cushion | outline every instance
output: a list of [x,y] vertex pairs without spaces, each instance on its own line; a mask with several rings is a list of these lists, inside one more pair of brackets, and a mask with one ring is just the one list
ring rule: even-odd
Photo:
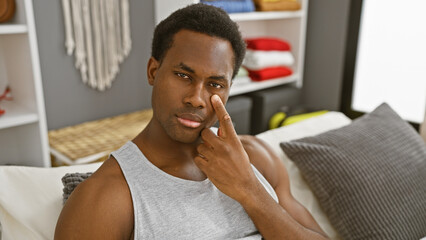
[[281,143],[281,147],[285,153],[298,167],[319,201],[321,206],[340,235],[345,239],[419,239],[426,235],[426,147],[424,142],[411,126],[402,119],[386,104],[382,104],[372,112],[353,121],[350,125],[315,136]]
[[67,173],[80,172],[89,172],[94,171],[99,167],[101,163],[95,163],[93,164],[81,165],[53,168],[26,167],[18,166],[0,166],[0,222],[2,226],[2,234],[1,239],[53,239],[55,229],[57,220],[62,208],[62,195],[63,187],[60,179]]
[[63,191],[63,203],[64,205],[73,191],[78,185],[79,184],[88,178],[92,175],[92,172],[87,172],[89,173],[70,173],[64,174],[66,175],[62,177],[62,182],[64,186]]
[[341,113],[337,112],[329,112],[323,115],[305,120],[291,125],[267,131],[256,135],[259,138],[267,142],[272,147],[282,160],[287,169],[290,180],[290,190],[295,199],[301,203],[310,213],[327,235],[332,239],[341,239],[321,208],[318,201],[302,176],[298,168],[283,152],[280,147],[280,142],[292,140],[308,136],[312,136],[350,124],[351,120]]

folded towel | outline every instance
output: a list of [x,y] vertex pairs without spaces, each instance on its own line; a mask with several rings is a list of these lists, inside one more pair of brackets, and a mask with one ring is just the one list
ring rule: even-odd
[[291,69],[287,67],[283,66],[278,66],[280,67],[275,67],[267,68],[260,70],[252,70],[248,69],[249,74],[250,78],[254,81],[262,81],[270,79],[288,76],[292,74],[293,73]]
[[290,66],[294,64],[294,59],[293,54],[289,51],[276,51],[246,50],[246,54],[243,61],[243,65],[248,68],[252,70],[260,70],[264,68],[272,67],[277,66]]
[[248,76],[236,76],[233,80],[232,84],[233,88],[234,86],[243,85],[247,84],[252,82],[251,78]]
[[301,6],[300,2],[292,0],[271,1],[269,1],[255,0],[255,5],[257,10],[260,11],[293,11],[300,10]]
[[[260,2],[278,2],[282,1],[291,2],[301,2],[298,0],[254,0],[255,3]],[[214,0],[206,0],[209,1],[216,1]]]
[[248,72],[244,67],[240,67],[238,72],[236,76],[237,77],[244,77],[248,76]]
[[262,38],[255,38],[245,39],[247,46],[248,49],[259,50],[269,51],[273,50],[280,51],[288,51],[292,50],[290,45],[287,41],[277,38],[269,37],[266,37]]
[[255,7],[253,1],[251,0],[217,0],[213,1],[209,0],[201,0],[202,3],[220,8],[221,8],[228,13],[248,12],[252,12],[255,11]]

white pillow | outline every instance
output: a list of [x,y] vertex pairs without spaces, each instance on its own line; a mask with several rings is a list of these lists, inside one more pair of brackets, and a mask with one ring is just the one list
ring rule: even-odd
[[0,222],[2,226],[2,240],[17,239],[53,239],[57,220],[62,208],[62,191],[63,187],[61,179],[66,173],[83,172],[94,172],[102,163],[52,168],[23,167],[13,166],[0,166]]
[[284,141],[288,141],[308,136],[312,136],[334,129],[347,125],[352,121],[340,112],[329,112],[328,113],[287,126],[271,130],[258,134],[257,137],[267,142],[271,146],[284,162],[288,172],[290,180],[290,186],[292,194],[302,205],[304,205],[328,236],[332,239],[340,239],[336,231],[330,223],[327,217],[321,208],[318,201],[305,181],[302,177],[298,168],[284,153],[280,147],[279,144]]

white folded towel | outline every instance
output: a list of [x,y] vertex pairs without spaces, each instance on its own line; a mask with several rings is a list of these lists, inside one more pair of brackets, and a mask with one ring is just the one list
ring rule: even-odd
[[271,51],[251,50],[247,49],[245,57],[243,61],[243,65],[248,68],[252,70],[258,70],[269,67],[282,66],[290,66],[294,64],[294,59],[293,54],[289,51]]

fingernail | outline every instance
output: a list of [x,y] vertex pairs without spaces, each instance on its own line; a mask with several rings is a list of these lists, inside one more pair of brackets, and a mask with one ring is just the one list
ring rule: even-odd
[[220,97],[219,96],[215,94],[215,95],[212,96],[212,99],[215,101],[220,101]]

